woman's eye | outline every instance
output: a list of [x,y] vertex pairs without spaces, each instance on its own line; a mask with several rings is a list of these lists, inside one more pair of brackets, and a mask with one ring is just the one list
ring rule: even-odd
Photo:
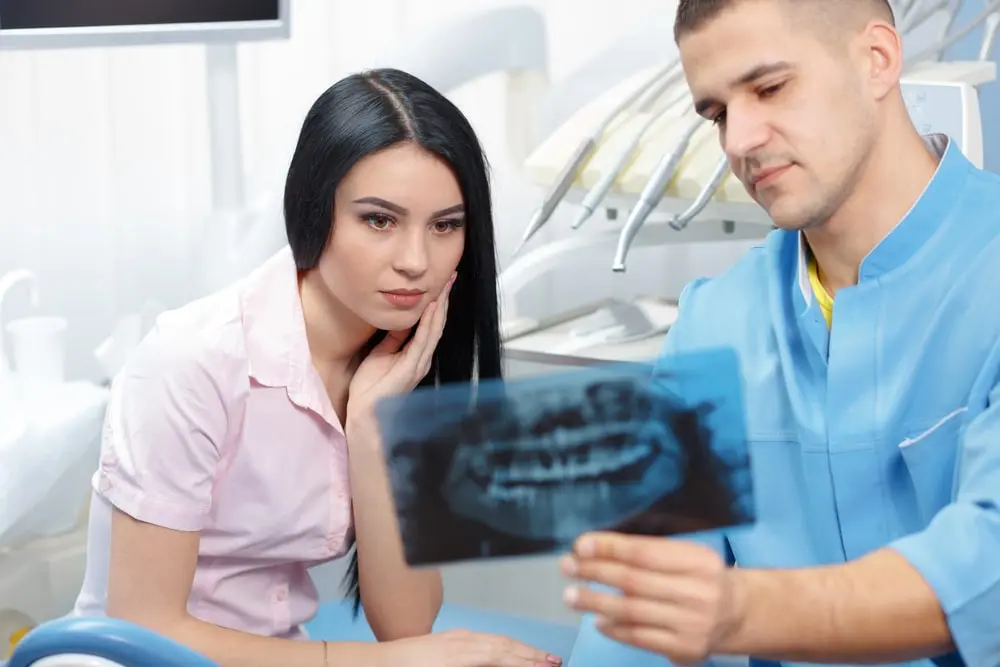
[[392,219],[385,215],[379,214],[369,214],[364,217],[365,222],[373,229],[381,231],[389,228],[393,222]]
[[441,233],[445,233],[462,227],[464,223],[460,220],[443,220],[434,222],[434,230]]

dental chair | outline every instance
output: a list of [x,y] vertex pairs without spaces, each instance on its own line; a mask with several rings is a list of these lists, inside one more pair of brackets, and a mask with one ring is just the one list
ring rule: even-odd
[[219,667],[216,663],[193,651],[146,628],[117,619],[67,617],[43,624],[33,630],[19,642],[5,667]]
[[[143,627],[117,619],[67,617],[43,624],[29,633],[19,642],[7,663],[0,663],[4,667],[218,667],[217,663],[188,648]],[[544,651],[568,658],[575,642],[576,627],[525,619],[454,605],[444,605],[434,627],[435,632],[459,629],[509,636]],[[363,615],[354,620],[350,602],[324,604],[307,628],[311,639],[335,642],[374,642],[375,638]]]

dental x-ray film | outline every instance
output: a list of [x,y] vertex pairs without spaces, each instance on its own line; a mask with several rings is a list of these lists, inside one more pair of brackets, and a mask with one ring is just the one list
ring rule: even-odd
[[597,530],[667,536],[747,523],[755,519],[741,379],[735,354],[726,349],[667,357],[654,364],[618,363],[524,378],[428,388],[382,400],[376,408],[406,559],[413,566],[466,560],[531,555],[566,550],[581,533]]

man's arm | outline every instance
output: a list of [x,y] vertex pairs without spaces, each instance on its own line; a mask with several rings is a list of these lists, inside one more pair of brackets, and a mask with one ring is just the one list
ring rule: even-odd
[[[737,587],[745,591],[746,619],[732,637],[732,648],[757,654],[819,662],[894,662],[939,655],[957,649],[967,665],[1000,666],[1000,384],[987,391],[971,392],[984,397],[979,405],[968,406],[975,417],[968,425],[961,440],[956,498],[938,513],[924,530],[900,539],[883,549],[845,565],[785,572],[750,571],[735,573]],[[992,359],[1000,362],[1000,343]]]
[[583,537],[565,567],[568,575],[621,590],[621,596],[580,589],[571,591],[573,608],[602,615],[608,622],[597,627],[609,637],[677,659],[698,661],[709,654],[752,655],[771,659],[820,663],[884,663],[939,656],[957,648],[967,666],[1000,666],[1000,389],[999,385],[969,411],[977,414],[962,436],[956,499],[940,510],[924,530],[902,538],[869,555],[846,564],[788,570],[728,569],[715,552],[687,541],[607,534]]
[[736,627],[720,648],[722,653],[755,656],[777,660],[822,663],[880,663],[903,662],[952,652],[954,648],[946,617],[934,591],[920,573],[899,554],[891,549],[883,549],[848,564],[820,568],[777,570],[734,569],[730,573],[739,612]]

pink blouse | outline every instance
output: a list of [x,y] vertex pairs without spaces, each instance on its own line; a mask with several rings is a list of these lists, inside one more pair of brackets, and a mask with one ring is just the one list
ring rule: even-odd
[[319,597],[306,568],[345,555],[353,530],[346,439],[325,389],[312,364],[305,331],[293,259],[287,246],[249,277],[220,292],[163,315],[114,382],[106,418],[99,469],[94,478],[86,577],[74,612],[81,615],[103,615],[106,601],[111,505],[140,520],[180,531],[201,531],[199,558],[188,605],[191,615],[217,625],[261,635],[302,637],[301,625],[315,614]]

